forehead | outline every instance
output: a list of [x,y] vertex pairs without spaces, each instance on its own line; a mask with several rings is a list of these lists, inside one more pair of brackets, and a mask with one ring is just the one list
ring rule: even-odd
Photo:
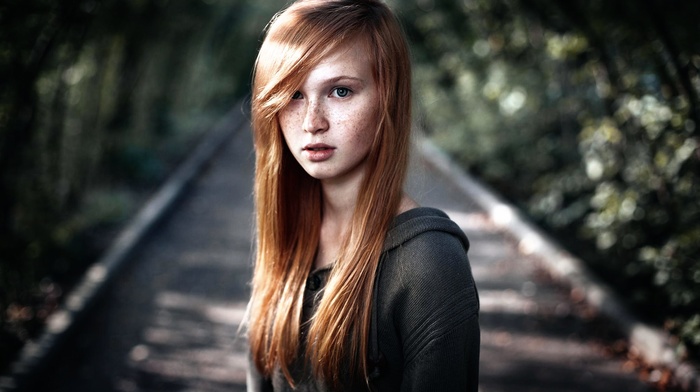
[[373,74],[374,64],[366,45],[361,40],[352,40],[328,52],[314,65],[310,67],[310,71],[306,77],[306,82],[312,81],[318,78],[328,77],[347,76],[358,77],[364,79],[373,79]]

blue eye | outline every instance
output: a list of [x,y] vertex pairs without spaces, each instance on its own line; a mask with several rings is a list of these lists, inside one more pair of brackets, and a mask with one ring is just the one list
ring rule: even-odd
[[292,98],[293,100],[297,100],[302,98],[302,94],[298,91],[297,91],[293,94]]
[[339,87],[334,89],[337,96],[343,98],[348,96],[350,92],[349,88]]

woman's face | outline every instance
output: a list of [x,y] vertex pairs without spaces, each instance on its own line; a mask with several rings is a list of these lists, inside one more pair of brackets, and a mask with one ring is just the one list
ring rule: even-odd
[[313,67],[301,86],[287,106],[279,112],[278,118],[287,145],[295,158],[309,175],[327,184],[359,180],[364,176],[365,162],[375,136],[379,109],[379,102],[377,88],[372,72],[371,64],[363,45],[358,42],[351,42],[331,52]]

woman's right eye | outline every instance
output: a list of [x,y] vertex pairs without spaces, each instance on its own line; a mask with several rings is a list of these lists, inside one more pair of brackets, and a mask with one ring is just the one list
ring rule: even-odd
[[297,91],[293,94],[292,98],[293,100],[297,100],[302,98],[303,97],[301,93],[298,91]]

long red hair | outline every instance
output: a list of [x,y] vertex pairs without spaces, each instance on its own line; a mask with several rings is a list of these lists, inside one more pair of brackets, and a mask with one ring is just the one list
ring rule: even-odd
[[408,160],[411,120],[411,72],[408,48],[399,24],[392,12],[379,0],[303,0],[295,3],[271,20],[254,69],[252,100],[252,123],[256,156],[255,193],[257,246],[251,296],[248,335],[254,363],[261,373],[269,376],[279,366],[290,384],[295,384],[288,367],[298,358],[300,343],[300,320],[306,279],[312,268],[319,239],[322,215],[320,182],[309,176],[293,158],[285,143],[277,117],[278,112],[288,104],[293,94],[302,84],[310,70],[328,53],[351,40],[361,40],[368,50],[379,95],[380,104],[376,136],[367,159],[368,169],[360,190],[351,225],[338,259],[333,266],[323,297],[309,327],[306,356],[316,377],[337,386],[343,369],[349,365],[351,375],[368,377],[368,348],[373,286],[386,232],[399,207]]

